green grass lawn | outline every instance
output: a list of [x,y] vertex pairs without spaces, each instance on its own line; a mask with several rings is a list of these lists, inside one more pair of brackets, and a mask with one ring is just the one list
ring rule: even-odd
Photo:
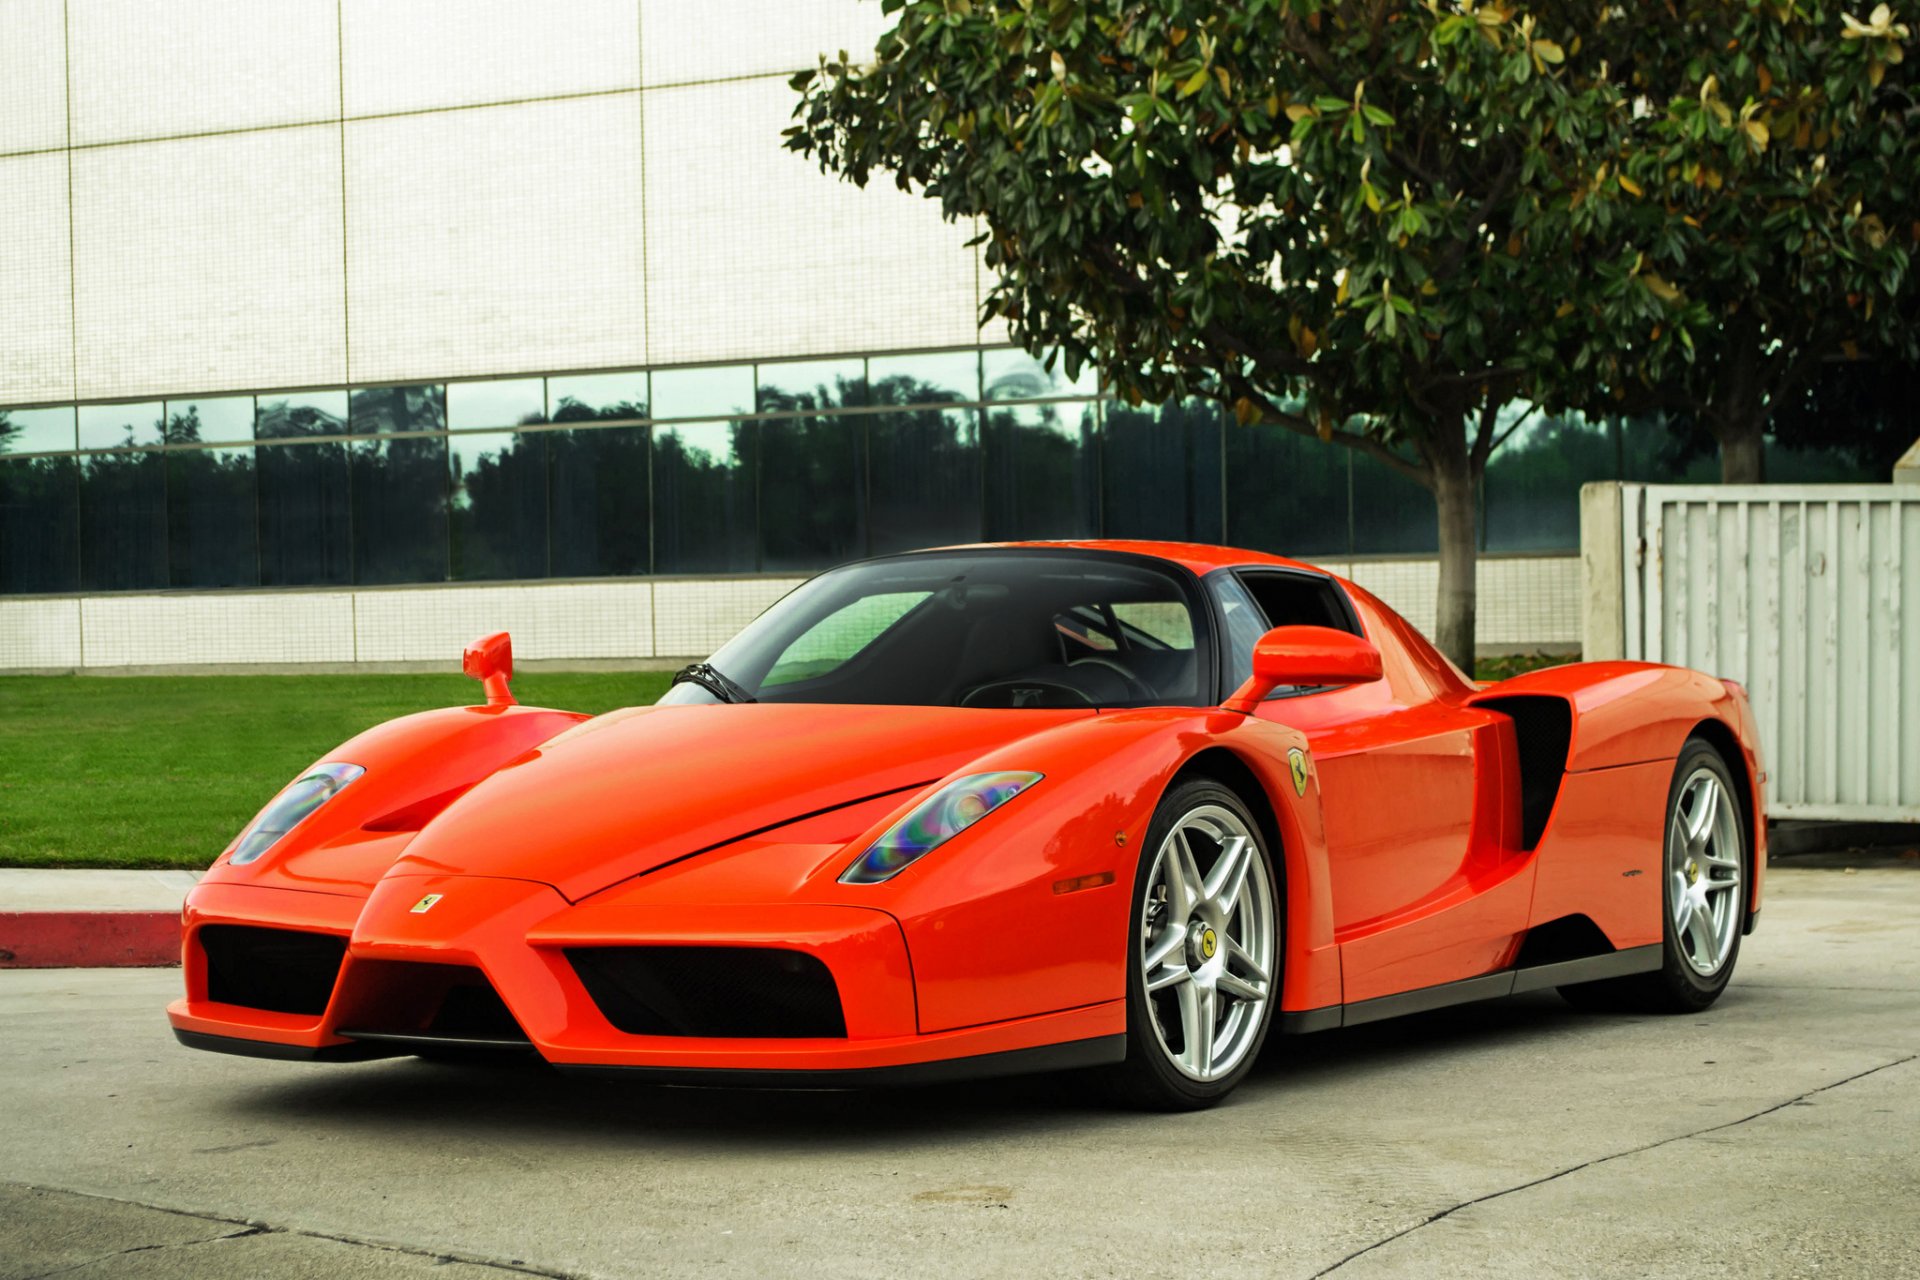
[[[262,806],[301,769],[341,742],[382,721],[418,710],[478,701],[478,685],[459,675],[366,674],[314,676],[0,677],[0,866],[203,868]],[[514,692],[523,702],[595,713],[656,700],[670,678],[663,672],[592,674],[535,672],[516,678]],[[1479,677],[1493,680],[1560,659],[1506,658],[1482,662]]]
[[[185,677],[0,677],[0,866],[203,868],[273,794],[303,768],[341,742],[383,720],[433,707],[478,702],[479,685],[459,675],[372,675]],[[595,713],[657,699],[670,676],[663,672],[590,674],[533,672],[516,677],[513,690],[523,702]]]

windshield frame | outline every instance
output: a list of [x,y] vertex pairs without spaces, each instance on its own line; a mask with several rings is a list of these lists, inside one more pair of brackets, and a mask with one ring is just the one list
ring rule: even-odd
[[[797,594],[827,576],[865,568],[925,559],[990,559],[1030,558],[1127,565],[1157,572],[1175,585],[1192,621],[1195,657],[1195,678],[1192,700],[1098,704],[1097,711],[1115,711],[1154,707],[1202,708],[1218,705],[1222,667],[1215,602],[1199,576],[1184,564],[1150,554],[1066,543],[1047,544],[981,545],[921,549],[850,561],[815,574],[778,598],[704,661],[745,686],[746,682],[716,659],[745,632]],[[687,682],[672,687],[660,700],[660,704],[720,701],[698,684]],[[767,690],[747,685],[759,701],[789,701],[766,696]],[[802,699],[792,699],[798,705],[865,705],[833,702],[807,703]],[[908,703],[887,705],[927,706],[939,704]],[[887,629],[912,614],[911,609]]]

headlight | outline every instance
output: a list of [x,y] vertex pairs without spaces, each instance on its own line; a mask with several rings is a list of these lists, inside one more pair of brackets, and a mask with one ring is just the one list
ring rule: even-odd
[[912,810],[871,845],[839,878],[843,884],[869,884],[882,883],[1043,778],[1040,773],[1007,771],[972,775],[948,784]]
[[230,861],[233,865],[250,863],[364,772],[363,766],[345,763],[322,763],[303,775],[285,789],[264,809],[240,836]]

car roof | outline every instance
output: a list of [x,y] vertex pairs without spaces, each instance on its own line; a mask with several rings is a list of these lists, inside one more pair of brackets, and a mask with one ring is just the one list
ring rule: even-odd
[[973,544],[980,547],[1071,548],[1118,552],[1155,558],[1182,565],[1197,575],[1204,575],[1217,569],[1229,567],[1266,566],[1294,569],[1329,576],[1327,571],[1309,563],[1259,551],[1208,544],[1149,540],[1075,539],[1071,540],[1032,541]]

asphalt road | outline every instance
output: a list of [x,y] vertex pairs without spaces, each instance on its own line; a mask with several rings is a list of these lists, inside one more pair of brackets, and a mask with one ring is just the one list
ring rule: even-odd
[[1070,1078],[879,1094],[754,1094],[577,1083],[531,1069],[502,1073],[404,1060],[332,1068],[223,1058],[176,1048],[160,1011],[179,979],[169,971],[0,971],[0,1277],[406,1277],[732,1275],[1276,1276],[1920,1276],[1920,870],[1774,871],[1766,911],[1727,996],[1703,1017],[1657,1018],[1577,1014],[1548,993],[1303,1039],[1277,1040],[1230,1105],[1190,1117],[1142,1116],[1101,1109]]

